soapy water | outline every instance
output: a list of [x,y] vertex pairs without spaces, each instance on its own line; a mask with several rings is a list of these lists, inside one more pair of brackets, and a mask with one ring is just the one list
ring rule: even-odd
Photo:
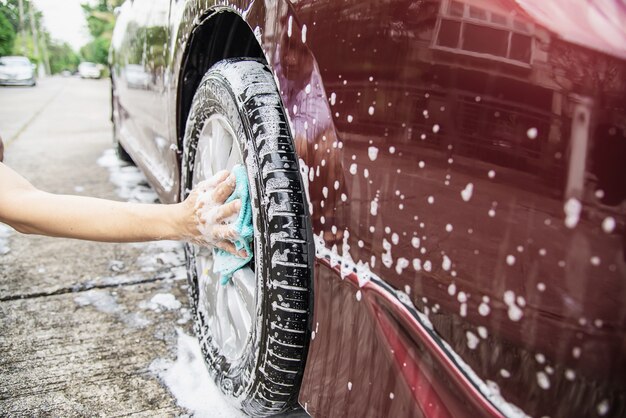
[[9,253],[10,251],[9,242],[8,244],[8,239],[13,233],[13,229],[5,225],[0,223],[0,256],[2,256]]
[[162,359],[156,359],[149,365],[149,371],[163,383],[175,397],[178,405],[188,410],[196,417],[211,417],[234,418],[246,416],[222,399],[221,392],[213,382],[205,365],[197,338],[187,335],[181,329],[176,329],[177,335],[176,360]]

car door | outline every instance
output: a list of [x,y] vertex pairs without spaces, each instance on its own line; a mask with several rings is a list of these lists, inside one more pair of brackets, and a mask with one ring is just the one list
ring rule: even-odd
[[176,150],[171,148],[172,143],[168,137],[169,112],[166,95],[166,90],[169,80],[165,69],[169,52],[168,33],[169,1],[134,0],[125,2],[121,15],[126,21],[124,25],[119,25],[119,39],[114,35],[116,81],[115,85],[120,105],[126,114],[121,120],[120,134],[122,141],[162,198],[169,200],[178,192],[174,189],[173,172],[170,167],[177,167]]

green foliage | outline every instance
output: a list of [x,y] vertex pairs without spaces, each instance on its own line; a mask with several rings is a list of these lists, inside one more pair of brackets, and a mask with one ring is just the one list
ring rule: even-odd
[[98,37],[92,41],[81,48],[80,53],[83,60],[103,64],[107,64],[108,58],[108,52],[110,44],[110,39],[102,37]]
[[15,39],[16,35],[15,29],[8,18],[6,16],[4,10],[0,9],[0,56],[9,55],[12,53]]
[[51,42],[48,47],[48,49],[50,64],[52,74],[57,74],[64,70],[75,71],[80,62],[80,58],[72,48],[66,43]]
[[108,53],[112,34],[115,23],[114,9],[122,3],[122,0],[99,0],[94,4],[83,4],[81,5],[85,14],[89,31],[93,38],[90,43],[81,48],[80,54],[84,60],[104,64],[108,62]]

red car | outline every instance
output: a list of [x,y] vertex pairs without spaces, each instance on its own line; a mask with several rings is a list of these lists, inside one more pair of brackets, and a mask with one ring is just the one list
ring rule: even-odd
[[[357,0],[265,1],[133,0],[123,4],[113,36],[111,53],[113,118],[119,151],[143,169],[164,202],[179,202],[197,182],[221,169],[244,163],[249,177],[255,230],[254,259],[224,286],[213,271],[213,253],[190,245],[186,252],[196,331],[211,374],[225,395],[251,416],[266,416],[302,406],[312,417],[507,416],[626,416],[626,6],[619,0],[598,2],[555,0]],[[150,81],[138,88],[126,78],[131,68]]]

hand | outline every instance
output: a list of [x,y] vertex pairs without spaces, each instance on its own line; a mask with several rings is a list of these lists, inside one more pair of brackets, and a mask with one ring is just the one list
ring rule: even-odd
[[214,246],[241,257],[246,257],[246,252],[242,250],[238,252],[235,248],[232,240],[236,239],[236,231],[229,225],[228,221],[237,216],[241,208],[241,201],[237,199],[225,204],[224,203],[233,192],[236,184],[234,176],[225,170],[217,173],[209,179],[199,183],[182,204],[184,214],[184,228],[186,232],[183,238],[195,244],[205,246]]

